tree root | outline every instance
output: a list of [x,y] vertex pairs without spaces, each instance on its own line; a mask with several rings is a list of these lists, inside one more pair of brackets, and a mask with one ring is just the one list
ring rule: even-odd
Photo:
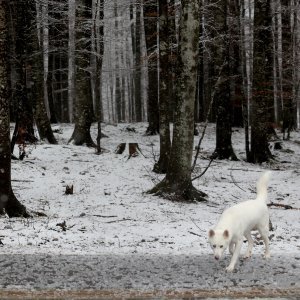
[[216,149],[212,155],[211,156],[212,159],[217,159],[221,160],[228,159],[232,161],[237,161],[239,160],[233,150],[233,149],[227,150],[229,151],[224,151]]
[[5,206],[5,211],[10,218],[13,217],[21,217],[28,218],[32,216],[27,212],[27,211],[25,206],[21,204],[17,198],[15,196],[12,190],[11,190],[7,204]]
[[171,183],[165,179],[162,181],[153,188],[146,193],[152,194],[163,197],[165,199],[176,202],[182,202],[193,203],[198,202],[207,201],[207,196],[208,195],[203,192],[198,190],[193,186],[191,182],[178,184]]

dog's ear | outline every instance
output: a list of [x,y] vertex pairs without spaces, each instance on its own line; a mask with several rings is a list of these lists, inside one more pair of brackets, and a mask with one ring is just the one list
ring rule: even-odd
[[229,231],[227,230],[226,229],[223,233],[223,237],[226,239],[229,238]]
[[215,234],[214,230],[210,229],[212,230],[209,230],[209,236],[210,238],[214,236]]

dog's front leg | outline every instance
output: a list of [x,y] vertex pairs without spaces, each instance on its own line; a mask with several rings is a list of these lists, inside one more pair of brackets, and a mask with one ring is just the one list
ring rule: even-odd
[[234,269],[236,263],[239,256],[242,245],[242,240],[238,240],[240,241],[236,242],[234,252],[229,265],[226,269],[227,272],[232,272]]
[[253,246],[254,243],[251,235],[251,234],[250,230],[249,232],[245,233],[245,237],[247,238],[248,242],[248,247],[246,252],[244,256],[245,259],[251,257]]

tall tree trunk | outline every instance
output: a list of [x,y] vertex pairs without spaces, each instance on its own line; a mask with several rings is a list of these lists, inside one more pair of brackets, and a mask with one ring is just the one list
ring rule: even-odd
[[293,53],[294,69],[293,73],[294,91],[294,97],[296,104],[296,123],[298,130],[300,127],[300,4],[298,0],[295,0],[291,3],[293,3]]
[[[102,83],[102,76],[101,78],[103,61],[104,49],[104,23],[103,25],[104,17],[104,0],[96,0],[96,2],[94,5],[95,10],[94,15],[93,28],[95,40],[94,44],[95,48],[93,52],[95,56],[95,86],[94,90],[95,100],[95,114],[97,118],[98,131],[97,136],[97,154],[101,154],[101,143],[100,145],[102,135],[101,124],[103,116],[102,105],[102,95],[101,91]],[[97,21],[100,21],[98,26]]]
[[176,85],[178,89],[175,110],[173,140],[168,168],[166,176],[163,181],[151,190],[150,193],[159,194],[169,199],[177,201],[194,201],[205,200],[205,194],[196,190],[192,185],[191,174],[191,166],[193,149],[194,135],[194,103],[196,87],[197,61],[199,41],[199,14],[200,4],[198,0],[189,1],[182,0],[182,10],[180,22],[180,38],[178,54],[178,65],[176,77],[178,80]]
[[230,80],[232,68],[232,57],[230,57],[231,38],[228,26],[228,9],[227,0],[222,0],[219,12],[215,14],[216,18],[216,24],[220,24],[220,33],[222,37],[222,41],[218,46],[218,52],[217,56],[220,59],[215,58],[216,67],[220,69],[219,72],[221,77],[220,84],[216,87],[217,91],[215,95],[217,109],[216,132],[216,148],[213,154],[213,158],[237,160],[237,158],[233,150],[231,141],[232,131],[231,123],[232,121],[232,114],[231,95]]
[[273,109],[273,51],[272,26],[270,0],[265,0],[255,2],[254,23],[254,39],[253,62],[253,86],[252,107],[251,116],[252,120],[251,129],[251,141],[250,162],[255,163],[261,163],[269,160],[272,156],[268,143],[268,135],[270,128],[270,122],[272,121]]
[[77,63],[76,70],[76,90],[75,113],[75,128],[69,142],[73,141],[74,145],[81,145],[86,144],[87,146],[96,147],[96,145],[91,138],[90,129],[93,119],[92,101],[91,88],[90,73],[88,69],[90,68],[90,54],[91,50],[90,46],[91,32],[90,20],[91,22],[91,14],[92,0],[82,0],[78,9],[77,24],[76,28],[77,34],[77,55],[76,59]]
[[44,80],[43,53],[42,48],[39,44],[35,19],[36,15],[36,6],[34,0],[27,0],[26,8],[29,19],[28,24],[30,29],[27,46],[29,54],[27,58],[27,65],[32,71],[29,79],[32,83],[30,87],[33,104],[33,110],[35,122],[39,133],[40,139],[45,140],[52,144],[58,144],[54,136],[48,117],[44,100]]
[[68,31],[69,35],[68,42],[68,106],[69,118],[70,122],[73,122],[74,111],[75,93],[75,43],[76,45],[75,36],[75,26],[76,4],[76,0],[68,0],[68,14],[69,18],[68,23]]
[[11,162],[10,139],[10,129],[9,106],[9,95],[7,89],[9,85],[8,58],[8,53],[7,48],[9,44],[7,32],[8,1],[0,1],[0,171],[0,212],[3,213],[3,208],[10,217],[29,217],[25,207],[17,200],[12,190],[11,183]]
[[158,0],[151,0],[145,1],[144,8],[144,21],[145,27],[146,43],[148,63],[148,78],[149,82],[148,87],[148,119],[149,125],[146,132],[147,135],[156,135],[159,131],[159,125],[158,102],[158,64],[157,51],[158,53],[157,44],[157,36],[158,4]]
[[229,13],[228,20],[228,26],[230,37],[229,36],[230,48],[230,80],[231,92],[232,114],[232,126],[237,127],[243,127],[244,123],[243,116],[243,110],[242,106],[244,101],[245,96],[243,88],[242,60],[241,51],[241,45],[240,34],[241,26],[240,22],[241,14],[241,4],[239,0],[233,1],[228,1],[228,9]]
[[[51,121],[68,122],[70,121],[68,103],[68,75],[66,71],[68,68],[68,51],[66,50],[68,47],[68,9],[67,0],[57,0],[55,1],[49,1],[48,5],[50,22],[49,23],[49,47],[52,49],[50,54],[52,62],[52,93],[53,107],[54,111],[51,111]],[[49,64],[50,68],[51,64]]]
[[[118,71],[121,69],[119,57],[120,57],[120,48],[117,44],[114,48],[114,61],[115,67],[114,65],[115,73],[114,71],[115,83],[115,92],[116,112],[116,121],[119,122],[125,121],[123,120],[122,119],[122,108],[121,83],[121,79],[120,75]],[[118,8],[118,4],[116,0],[114,0],[114,17],[113,15],[114,21],[114,32],[115,34],[114,39],[118,42],[120,37],[119,32],[119,27],[118,12],[119,14]],[[139,73],[139,83],[140,81],[140,71]]]
[[34,135],[33,104],[29,94],[29,88],[31,83],[29,79],[31,66],[29,64],[28,57],[32,52],[28,44],[28,40],[30,40],[31,32],[30,28],[32,15],[28,11],[28,2],[24,1],[20,2],[16,1],[9,1],[10,8],[14,13],[12,21],[12,26],[14,33],[14,39],[12,38],[11,42],[15,44],[15,55],[14,59],[15,77],[15,82],[12,87],[14,91],[13,95],[15,107],[16,122],[15,129],[11,144],[11,151],[13,151],[16,142],[24,143],[32,143],[37,140]]
[[249,86],[247,68],[248,61],[246,57],[247,57],[246,41],[245,16],[246,13],[245,2],[241,2],[241,14],[239,22],[240,32],[240,50],[241,64],[242,82],[243,90],[242,92],[244,95],[242,102],[242,110],[243,122],[245,134],[245,142],[246,160],[249,161],[250,148],[249,129]]
[[135,1],[136,5],[135,26],[135,46],[134,44],[135,50],[134,52],[135,56],[135,75],[134,79],[135,89],[135,114],[136,118],[135,121],[140,122],[142,121],[142,107],[141,80],[141,65],[142,61],[141,48],[141,0],[137,0]]
[[154,167],[154,171],[158,173],[166,173],[168,165],[171,144],[170,135],[170,128],[169,107],[171,92],[171,88],[170,83],[171,79],[170,72],[170,68],[171,66],[169,61],[170,53],[170,34],[168,18],[168,0],[162,0],[159,4],[159,65],[160,69],[159,84],[159,123],[160,145],[160,156],[158,161]]
[[283,136],[285,139],[285,131],[287,131],[287,139],[289,139],[291,130],[296,128],[296,101],[294,100],[293,89],[293,41],[291,23],[291,11],[292,13],[290,2],[289,0],[281,0],[282,10],[282,72],[282,91],[283,113],[282,128],[283,132]]
[[273,87],[274,95],[274,122],[278,124],[282,119],[283,108],[282,89],[282,57],[283,59],[282,52],[282,13],[280,0],[273,0],[271,5],[273,18],[272,18],[273,44],[273,75],[274,89]]
[[210,88],[208,82],[208,78],[209,74],[208,70],[209,60],[210,55],[208,55],[208,47],[206,42],[209,38],[208,39],[208,34],[209,30],[206,27],[207,11],[208,10],[204,9],[205,4],[205,0],[201,0],[202,3],[200,13],[200,18],[201,22],[199,44],[199,54],[197,83],[196,100],[198,100],[199,111],[195,113],[196,117],[198,115],[199,119],[197,121],[203,122],[206,120],[207,114],[208,109],[211,98],[209,95]]
[[56,111],[55,106],[54,79],[54,74],[55,70],[54,63],[54,58],[55,54],[53,53],[49,53],[49,69],[47,75],[46,83],[47,87],[48,98],[50,114],[50,123],[58,123],[58,120]]

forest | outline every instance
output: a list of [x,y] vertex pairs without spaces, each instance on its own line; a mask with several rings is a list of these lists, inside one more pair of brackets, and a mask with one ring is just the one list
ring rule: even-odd
[[[299,299],[299,275],[300,111],[300,2],[294,0],[51,0],[0,0],[0,299],[134,299],[275,298]],[[258,233],[253,234],[253,258],[238,259],[234,273],[225,273],[228,256],[217,262],[207,241],[209,229],[213,228],[225,208],[255,197],[257,180],[265,170],[271,170],[267,204],[270,215],[270,260],[260,259],[264,246]]]
[[[149,1],[59,0],[23,0],[19,1],[1,1],[1,150],[1,191],[2,207],[11,216],[28,214],[13,194],[10,181],[11,156],[17,143],[20,150],[18,159],[23,159],[26,154],[26,145],[44,141],[50,144],[57,144],[51,125],[62,123],[69,123],[75,126],[68,143],[93,147],[99,155],[102,151],[102,124],[110,124],[148,122],[145,135],[159,135],[160,140],[159,159],[154,163],[153,171],[167,176],[149,192],[157,195],[168,194],[180,201],[204,200],[206,195],[193,187],[191,177],[200,149],[201,138],[195,160],[192,164],[194,135],[200,134],[196,124],[216,122],[216,146],[210,159],[238,159],[232,146],[232,126],[244,128],[246,161],[259,164],[271,160],[270,140],[277,141],[276,147],[282,147],[278,132],[282,131],[284,139],[290,139],[290,132],[299,128],[300,96],[300,42],[299,3],[295,1],[190,1]],[[93,140],[90,130],[93,123],[97,124],[97,137]],[[11,139],[9,129],[10,121],[15,124]]]
[[[101,124],[148,122],[147,135],[160,134],[160,154],[153,170],[158,173],[166,173],[166,179],[151,192],[157,193],[174,192],[188,199],[203,197],[191,185],[192,157],[193,135],[198,133],[197,122],[216,122],[216,147],[212,155],[213,159],[237,159],[231,142],[232,126],[239,126],[245,129],[246,161],[259,164],[273,158],[268,146],[270,139],[279,139],[276,130],[282,130],[284,138],[289,138],[291,130],[299,128],[300,96],[300,54],[299,3],[295,1],[252,1],[124,1],[84,0],[80,1],[24,0],[19,1],[2,1],[1,56],[2,104],[1,119],[5,120],[6,129],[1,129],[1,142],[8,151],[9,137],[7,133],[8,115],[15,125],[10,144],[12,154],[16,143],[25,145],[42,139],[53,145],[57,142],[50,125],[57,123],[71,123],[75,126],[68,143],[93,147],[101,154]],[[98,124],[98,134],[96,140],[91,139],[90,128],[93,123]],[[14,204],[12,210],[18,210],[15,197],[11,196]],[[170,123],[174,124],[173,136],[171,141]],[[7,162],[7,153],[2,155]],[[24,149],[20,159],[26,154]],[[11,211],[9,204],[5,210]],[[6,162],[5,169],[10,167]]]

